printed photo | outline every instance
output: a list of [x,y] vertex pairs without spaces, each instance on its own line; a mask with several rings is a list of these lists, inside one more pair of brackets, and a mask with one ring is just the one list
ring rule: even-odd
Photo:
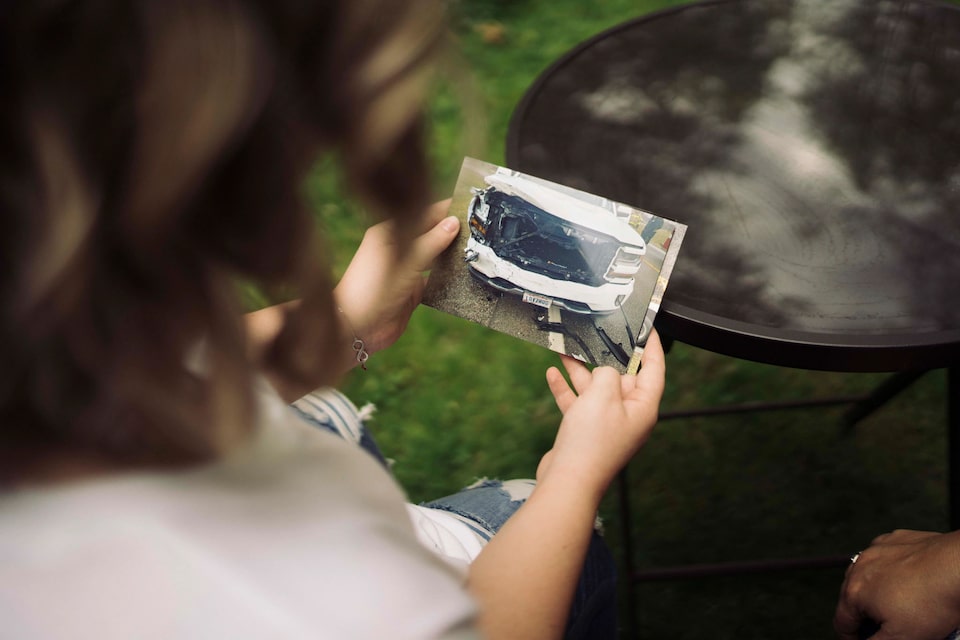
[[595,365],[608,365],[634,374],[682,241],[685,226],[631,206],[474,159],[465,158],[454,192],[450,211],[464,220],[460,236],[431,272],[424,304]]

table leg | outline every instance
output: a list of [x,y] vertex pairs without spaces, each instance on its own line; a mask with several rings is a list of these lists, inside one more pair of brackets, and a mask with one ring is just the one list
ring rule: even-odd
[[632,516],[629,486],[628,470],[629,464],[618,473],[619,513],[621,521],[621,545],[623,556],[623,565],[625,577],[624,586],[626,593],[626,638],[638,638],[638,622],[636,612],[636,589],[633,577],[635,570],[635,560],[633,556],[632,531]]
[[896,373],[885,381],[868,395],[856,402],[843,416],[843,423],[847,430],[851,429],[858,423],[895,396],[911,385],[924,374],[925,370],[918,371],[908,371]]
[[950,530],[960,529],[960,363],[947,368],[947,393],[948,483],[949,518]]

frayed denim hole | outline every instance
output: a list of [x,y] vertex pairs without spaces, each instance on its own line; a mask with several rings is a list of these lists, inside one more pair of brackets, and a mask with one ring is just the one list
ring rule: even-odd
[[503,482],[497,479],[490,479],[486,477],[478,478],[478,479],[471,484],[461,489],[461,491],[486,488],[497,488],[502,486]]
[[444,511],[455,514],[480,525],[485,530],[479,533],[489,541],[491,535],[496,533],[498,528],[491,523],[473,513],[448,505],[441,503],[422,502],[419,506]]

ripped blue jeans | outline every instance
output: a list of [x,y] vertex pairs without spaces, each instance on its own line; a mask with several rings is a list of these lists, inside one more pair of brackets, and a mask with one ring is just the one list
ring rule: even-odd
[[[616,565],[611,553],[600,535],[594,530],[568,617],[565,639],[617,638],[616,587]],[[422,503],[422,506],[448,511],[478,523],[480,527],[476,529],[488,541],[522,505],[526,497],[523,493],[524,483],[531,489],[536,483],[531,480],[484,480],[443,498]]]
[[[600,535],[594,531],[571,607],[565,637],[569,640],[617,638],[616,582],[616,565],[611,553]],[[533,480],[482,480],[453,494],[420,504],[425,507],[446,511],[465,519],[480,536],[488,541],[523,504],[535,485]],[[359,445],[383,465],[389,472],[389,465],[366,427],[367,409],[359,410],[342,394],[334,389],[323,389],[308,395],[290,405],[296,414],[313,426],[327,430]]]

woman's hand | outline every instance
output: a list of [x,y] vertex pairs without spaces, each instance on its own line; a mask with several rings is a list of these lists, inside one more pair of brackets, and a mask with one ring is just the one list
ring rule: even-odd
[[899,530],[877,537],[848,568],[834,618],[834,628],[843,640],[857,640],[859,627],[868,620],[881,626],[871,638],[878,640],[908,639],[925,640],[942,640],[960,625],[960,531],[947,534],[904,530]]
[[545,481],[556,473],[575,479],[580,486],[590,490],[599,498],[620,469],[625,465],[646,440],[656,422],[665,379],[665,359],[658,333],[652,331],[647,341],[638,375],[622,375],[610,367],[597,367],[591,372],[583,363],[565,356],[563,362],[572,383],[572,389],[557,368],[547,370],[547,381],[563,417],[553,448],[542,460],[537,473],[538,481]]
[[446,217],[450,204],[450,199],[430,206],[421,222],[421,233],[399,263],[392,220],[368,228],[361,244],[334,292],[335,299],[345,317],[344,328],[347,334],[352,332],[364,341],[366,349],[370,353],[384,349],[394,343],[404,331],[412,313],[420,302],[425,284],[425,273],[440,253],[446,249],[458,235],[460,221],[454,216]]
[[547,382],[564,416],[553,448],[540,463],[537,487],[518,511],[506,522],[471,565],[468,586],[481,605],[480,628],[488,637],[525,638],[558,638],[563,635],[569,608],[589,545],[600,500],[611,479],[645,441],[655,422],[664,385],[664,357],[658,336],[653,332],[648,340],[639,376],[621,375],[609,366],[589,370],[575,359],[563,359],[573,385],[571,389],[557,368],[548,369]]

